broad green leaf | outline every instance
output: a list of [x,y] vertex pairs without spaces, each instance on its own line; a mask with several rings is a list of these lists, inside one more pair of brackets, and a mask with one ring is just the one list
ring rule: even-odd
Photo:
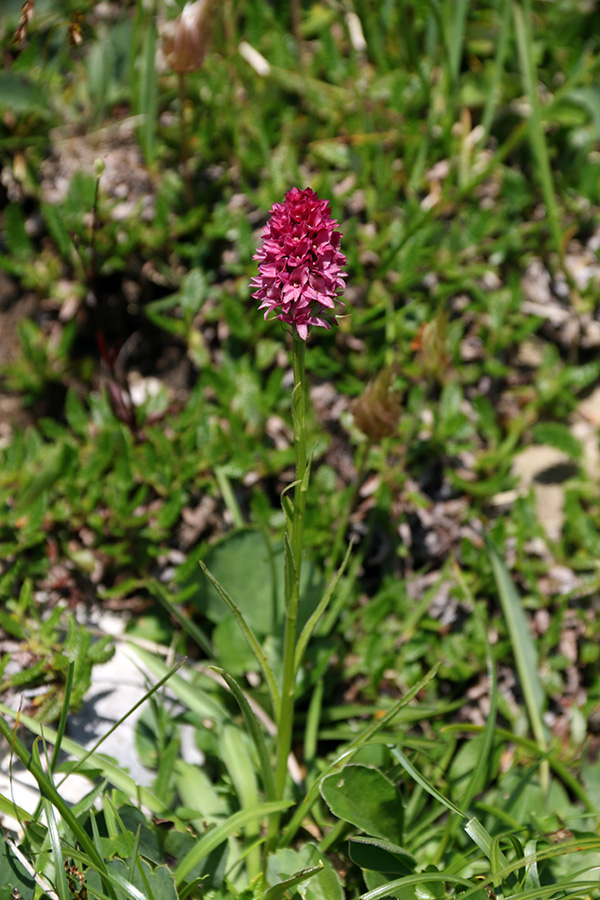
[[17,203],[11,202],[5,207],[3,216],[4,236],[8,249],[12,255],[19,259],[27,260],[33,251],[32,242],[26,230],[25,217],[21,206]]
[[[328,858],[313,843],[306,843],[299,852],[291,849],[281,849],[269,857],[267,868],[267,874],[269,882],[292,880],[302,873],[309,879],[299,893],[306,900],[343,900],[342,888],[336,872]],[[273,899],[282,895],[275,893]]]
[[[233,599],[249,625],[258,636],[273,634],[273,624],[281,630],[284,610],[283,546],[273,547],[272,556],[261,532],[253,529],[243,529],[232,533],[212,546],[202,561],[213,576]],[[189,599],[211,622],[218,623],[230,614],[217,590],[199,575],[185,587],[194,585],[195,590]],[[302,628],[320,600],[323,585],[319,572],[305,559],[302,568],[298,629]]]
[[191,811],[197,810],[198,818],[203,819],[209,823],[219,821],[226,817],[228,808],[225,798],[217,791],[215,786],[206,773],[202,768],[179,759],[174,766],[174,778],[179,796],[184,799],[186,807]]
[[300,884],[307,881],[321,871],[323,867],[321,864],[316,866],[301,870],[294,875],[276,884],[270,888],[264,893],[263,900],[279,900],[280,897],[289,896],[288,891]]
[[364,869],[369,869],[393,875],[399,875],[410,874],[416,866],[416,860],[410,853],[403,848],[391,842],[370,837],[356,836],[349,839],[349,855],[352,861]]
[[33,110],[38,115],[49,115],[48,105],[42,92],[37,86],[26,80],[19,74],[5,70],[0,73],[0,108],[11,110],[14,113],[18,114]]
[[0,885],[5,886],[9,885],[9,900],[14,900],[10,896],[10,890],[15,887],[20,893],[24,900],[32,900],[35,888],[35,882],[32,876],[3,837],[0,837]]
[[358,765],[345,766],[339,773],[330,774],[323,779],[320,786],[321,794],[334,816],[349,822],[368,834],[396,843],[401,845],[403,833],[403,810],[400,796],[395,787],[387,778],[376,769]]

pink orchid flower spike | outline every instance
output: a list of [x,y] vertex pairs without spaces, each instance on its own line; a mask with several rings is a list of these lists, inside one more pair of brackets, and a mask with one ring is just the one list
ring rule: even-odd
[[332,217],[328,201],[320,199],[311,188],[301,190],[294,187],[286,195],[283,203],[275,203],[270,212],[270,218],[263,230],[263,243],[253,258],[258,261],[258,275],[252,279],[253,297],[260,302],[258,309],[265,309],[265,320],[272,311],[279,320],[294,326],[300,338],[306,340],[309,326],[320,326],[330,330],[336,305],[345,305],[339,298],[345,287],[346,274],[342,270],[348,261],[339,248],[342,235]]

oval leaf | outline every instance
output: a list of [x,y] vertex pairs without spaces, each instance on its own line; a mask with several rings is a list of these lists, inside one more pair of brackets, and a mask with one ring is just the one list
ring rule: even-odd
[[379,770],[358,765],[344,767],[342,771],[325,777],[320,786],[321,795],[334,815],[354,825],[366,833],[398,844],[402,843],[403,811],[400,797],[394,785]]

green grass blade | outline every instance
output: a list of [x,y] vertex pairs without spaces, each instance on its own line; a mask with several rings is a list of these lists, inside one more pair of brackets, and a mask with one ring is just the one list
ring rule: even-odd
[[282,811],[293,805],[292,801],[276,801],[262,804],[258,806],[242,810],[229,817],[225,822],[206,833],[186,855],[177,866],[175,870],[175,877],[177,888],[184,882],[189,873],[211,852],[232,834],[239,830],[254,820],[266,818],[273,813]]
[[140,62],[138,106],[139,112],[142,116],[142,124],[140,130],[140,142],[146,163],[151,166],[156,162],[158,107],[158,91],[156,65],[156,53],[157,31],[153,15],[147,15],[145,20]]
[[[102,875],[106,873],[106,867],[104,861],[86,832],[75,817],[66,801],[59,794],[50,778],[44,771],[39,763],[14,733],[4,718],[0,717],[0,731],[24,766],[28,769],[35,779],[43,797],[50,801],[60,814],[63,820],[68,826],[79,843],[88,855],[92,863]],[[21,715],[20,721],[28,727],[28,717]],[[8,714],[16,719],[16,713],[9,710]],[[45,730],[47,739],[52,740],[46,728]],[[36,721],[39,734],[42,729]]]
[[280,700],[279,692],[273,672],[266,656],[255,634],[246,621],[240,609],[231,597],[209,571],[204,563],[200,561],[200,566],[208,579],[224,601],[236,620],[263,672],[270,693],[276,720],[279,714]]
[[[162,803],[152,792],[140,786],[118,766],[96,755],[96,751],[103,741],[137,708],[169,679],[182,663],[177,664],[166,672],[161,673],[163,677],[99,741],[91,750],[86,750],[70,738],[63,737],[61,744],[64,751],[78,759],[78,765],[68,773],[71,774],[85,762],[89,761],[102,772],[103,776],[114,786],[131,798],[143,804],[156,814],[166,815],[167,811]],[[42,736],[50,743],[55,744],[58,737],[57,732],[46,726],[42,726],[39,721],[22,713],[18,720],[35,735]],[[11,743],[12,739],[12,731],[6,722],[0,717],[0,731]],[[0,702],[0,713],[16,720],[19,714]],[[31,817],[26,813],[26,819]],[[27,751],[23,748],[24,752],[28,756]]]
[[246,523],[231,485],[231,482],[227,474],[224,466],[215,466],[215,477],[225,505],[232,517],[234,528],[243,528]]
[[471,818],[465,826],[465,831],[490,862],[492,870],[492,876],[497,895],[500,896],[502,888],[502,878],[504,874],[504,869],[508,868],[508,861],[500,849],[495,838],[492,838],[487,831],[476,818]]
[[[405,896],[396,892],[406,887],[428,884],[441,884],[440,893],[442,897],[443,883],[459,885],[465,887],[472,887],[472,882],[464,878],[446,873],[437,873],[427,872],[395,879],[381,886],[360,895],[359,900],[387,900],[391,896]],[[433,896],[438,896],[437,892],[432,892]],[[407,892],[406,896],[413,896],[413,895]],[[464,897],[462,891],[459,896]],[[477,890],[481,889],[479,884]]]
[[[535,740],[541,752],[546,754],[547,748],[545,730],[542,719],[542,713],[544,702],[544,691],[539,677],[537,652],[521,602],[513,583],[499,554],[491,540],[486,537],[486,543],[498,591],[499,597],[509,634],[521,685]],[[547,787],[548,779],[547,763],[545,763],[546,772],[545,777],[542,770],[543,780]]]
[[[208,717],[220,722],[229,717],[227,711],[221,703],[206,692],[180,675],[175,674],[170,680],[170,688],[177,697],[194,712],[201,717]],[[136,645],[132,645],[132,648],[141,659],[145,668],[155,676],[162,679],[168,668],[163,661],[153,654]]]
[[256,715],[252,709],[245,694],[237,682],[227,673],[223,669],[216,667],[210,667],[224,679],[236,700],[244,718],[245,723],[258,755],[262,781],[266,796],[269,801],[275,800],[275,786],[272,765],[260,723]]
[[412,764],[404,754],[398,747],[392,747],[391,752],[394,757],[400,764],[415,782],[425,789],[430,795],[449,810],[462,817],[467,819],[467,815],[457,806],[433,786]]
[[156,597],[166,612],[177,620],[183,631],[187,633],[206,654],[209,658],[213,658],[212,648],[209,640],[193,620],[183,614],[176,603],[171,600],[168,592],[162,584],[155,579],[150,579],[147,584],[148,589],[152,595]]
[[[237,724],[230,720],[224,722],[219,737],[220,758],[226,769],[235,791],[239,805],[242,810],[256,808],[260,801],[255,768],[246,737],[243,731]],[[246,855],[246,868],[249,881],[259,873],[261,868],[259,847],[255,845]],[[248,846],[260,837],[260,822],[253,820],[244,827],[243,845]]]
[[69,893],[65,876],[64,861],[60,839],[59,835],[58,824],[53,805],[48,799],[43,798],[42,802],[46,819],[48,826],[48,833],[52,850],[54,870],[54,880],[59,898],[65,898],[69,897]]
[[311,637],[328,605],[338,583],[344,572],[349,560],[352,547],[352,543],[350,543],[347,550],[341,565],[326,591],[315,609],[305,624],[297,640],[294,661],[295,673],[297,674],[302,662],[307,647]]
[[528,0],[522,5],[515,2],[513,10],[518,49],[524,87],[530,107],[529,131],[532,149],[536,160],[554,248],[562,261],[563,255],[563,238],[548,152],[537,88],[537,75],[533,52],[533,43],[530,31],[530,9]]
[[465,31],[469,0],[447,0],[445,7],[446,17],[446,22],[450,21],[449,34],[450,39],[448,48],[450,73],[450,84],[453,90],[456,90],[464,48]]
[[316,684],[313,690],[307,714],[306,723],[304,734],[304,752],[303,754],[305,766],[309,769],[311,765],[316,759],[318,740],[319,725],[322,711],[324,690],[325,685],[324,680],[319,680]]
[[496,44],[496,51],[493,66],[493,73],[491,83],[487,93],[481,124],[483,129],[483,134],[480,141],[482,145],[486,144],[489,137],[494,116],[500,96],[502,75],[504,71],[510,29],[512,6],[513,0],[500,0],[500,7],[498,11],[499,23],[499,32]]
[[[497,674],[490,643],[488,638],[486,624],[476,605],[474,600],[457,566],[456,570],[462,589],[466,594],[472,607],[486,651],[490,704],[487,720],[482,732],[482,743],[480,752],[461,801],[462,808],[468,809],[475,795],[484,789],[486,780],[485,776],[491,754],[496,725],[498,698],[498,687]],[[444,835],[435,857],[436,864],[440,863],[448,843],[458,828],[459,820],[455,817],[449,817]]]
[[71,660],[68,667],[65,685],[63,702],[59,721],[56,733],[56,740],[49,766],[50,773],[55,771],[67,722],[72,688],[75,663]]
[[[549,755],[548,760],[549,767],[575,797],[580,801],[587,812],[592,814],[597,813],[597,809],[588,796],[585,789],[565,764],[558,759],[556,755]],[[546,753],[542,751],[534,740],[518,735],[507,729],[496,727],[496,736],[504,740],[512,742],[525,749],[534,756],[545,757]],[[443,726],[441,731],[451,733],[457,731],[464,733],[481,733],[484,727],[467,723],[462,723],[458,725],[451,725]]]

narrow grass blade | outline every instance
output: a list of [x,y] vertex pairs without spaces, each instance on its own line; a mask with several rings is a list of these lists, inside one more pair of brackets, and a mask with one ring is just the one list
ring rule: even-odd
[[532,149],[535,156],[555,250],[562,262],[563,256],[563,239],[548,151],[537,88],[537,74],[533,54],[533,43],[530,32],[530,9],[528,0],[522,5],[515,2],[513,12],[520,61],[525,92],[527,95],[531,111],[529,123],[529,130]]
[[480,145],[485,145],[489,136],[496,108],[498,104],[500,93],[500,88],[507,52],[513,0],[500,0],[498,13],[499,21],[499,31],[496,43],[496,52],[493,65],[493,73],[491,83],[488,89],[481,123],[483,130],[483,134],[480,140]]
[[297,675],[307,647],[311,637],[321,618],[326,609],[338,583],[344,572],[349,560],[352,544],[349,544],[344,560],[319,603],[305,624],[298,638],[296,645],[294,665],[294,670]]
[[[218,722],[229,716],[224,707],[219,701],[179,674],[173,674],[169,679],[170,690],[191,710],[201,717],[211,718]],[[145,669],[156,677],[160,678],[160,685],[166,680],[166,673],[170,671],[163,661],[155,655],[136,645],[132,645],[132,649],[141,660]]]
[[346,605],[353,586],[356,582],[357,576],[364,559],[364,548],[361,552],[360,549],[353,558],[348,571],[348,575],[342,587],[337,593],[337,595],[331,604],[318,627],[317,633],[321,637],[329,636],[336,622],[341,611]]
[[[40,764],[27,749],[18,737],[14,734],[6,721],[0,716],[0,731],[24,766],[28,769],[35,779],[43,797],[50,801],[59,812],[63,820],[69,827],[82,848],[88,855],[91,861],[101,874],[106,874],[106,868],[104,861],[86,832],[75,817],[66,801],[59,794],[50,778],[43,770]],[[22,715],[20,721],[28,727],[28,718]],[[16,717],[16,713],[9,712],[9,715]]]
[[273,672],[266,656],[251,627],[249,626],[239,608],[230,596],[210,572],[204,563],[199,561],[203,572],[224,601],[236,620],[263,672],[270,693],[276,720],[279,714],[280,700],[279,692]]
[[[547,757],[549,766],[555,774],[575,797],[580,801],[588,813],[597,813],[597,809],[578,780],[565,764],[560,761],[556,756],[551,754]],[[544,757],[548,754],[542,752],[535,741],[515,734],[507,729],[496,727],[496,735],[503,740],[512,742],[524,748],[534,756]],[[458,731],[462,733],[479,733],[483,730],[481,726],[462,723],[458,725],[449,725],[442,728],[442,732],[449,732]]]
[[[440,893],[443,897],[443,884],[454,884],[466,887],[472,887],[472,882],[464,878],[446,873],[432,873],[428,872],[404,877],[390,881],[379,887],[360,895],[359,900],[386,900],[391,896],[404,896],[404,894],[396,893],[405,887],[427,884],[441,884]],[[433,896],[438,896],[438,892],[434,892]],[[459,896],[464,897],[462,891]],[[480,890],[479,884],[476,890]],[[413,896],[409,893],[405,896]]]
[[[513,583],[498,552],[490,539],[486,537],[486,543],[501,603],[509,634],[522,689],[534,736],[540,751],[546,754],[547,748],[545,732],[542,719],[542,712],[544,701],[544,693],[539,677],[537,652],[521,602]],[[542,776],[543,784],[548,785],[548,772],[547,763],[543,763]]]
[[48,827],[48,833],[52,850],[53,863],[54,867],[54,879],[57,890],[57,893],[60,898],[65,898],[69,896],[65,874],[64,862],[57,821],[54,808],[51,802],[43,797],[42,801]]
[[504,871],[509,865],[508,860],[502,851],[500,845],[503,840],[511,844],[518,860],[523,859],[523,849],[521,843],[515,835],[511,834],[493,836],[490,852],[490,863],[495,883],[497,887],[496,893],[498,894],[498,887],[502,888],[505,879],[511,888],[515,886],[515,881],[513,873],[508,873]]
[[237,702],[243,715],[246,726],[255,746],[258,756],[263,786],[267,798],[270,802],[275,799],[275,786],[272,765],[260,723],[252,709],[243,691],[237,682],[227,673],[223,669],[216,667],[210,667],[224,679]]
[[316,757],[318,742],[319,725],[322,711],[324,690],[324,680],[320,679],[316,684],[313,690],[308,710],[304,735],[304,761],[305,765],[308,770]]
[[396,747],[391,747],[391,753],[394,757],[417,784],[424,788],[430,795],[449,810],[464,818],[468,816],[457,806],[434,787],[412,764],[400,749]]
[[176,618],[182,628],[211,659],[213,655],[211,645],[209,640],[196,623],[181,612],[176,603],[172,602],[168,592],[162,584],[155,579],[150,579],[147,585],[149,591],[157,599],[168,614]]
[[[477,818],[470,818],[465,827],[465,831],[491,863],[494,850],[494,840],[489,833],[481,824]],[[508,862],[500,850],[496,850],[496,865],[506,866]]]
[[[220,757],[232,782],[238,801],[241,810],[256,808],[260,801],[256,773],[248,744],[243,732],[234,721],[229,720],[223,724],[219,737]],[[249,880],[255,877],[261,870],[259,846],[255,846],[246,856],[246,869]],[[243,843],[247,846],[259,838],[260,830],[260,823],[255,819],[245,825]]]
[[156,65],[156,53],[157,31],[153,15],[147,15],[144,25],[144,33],[140,61],[138,109],[143,118],[140,133],[140,142],[147,165],[152,166],[156,160],[158,108],[158,91]]
[[[487,632],[486,624],[457,566],[455,570],[461,587],[470,601],[486,651],[490,704],[488,716],[482,732],[482,738],[480,751],[460,803],[464,809],[468,809],[475,795],[484,790],[486,779],[486,774],[492,749],[496,725],[498,698],[498,686],[496,669]],[[446,847],[459,826],[459,820],[455,817],[449,817],[443,837],[436,854],[435,863],[439,864],[443,858]]]
[[49,766],[50,772],[54,772],[56,768],[67,721],[69,711],[70,699],[72,688],[75,663],[71,660],[68,666],[65,685],[63,702],[59,721],[56,733],[56,740]]
[[173,769],[180,752],[180,742],[179,738],[172,738],[161,753],[160,764],[155,782],[154,789],[157,797],[163,802],[165,806],[169,806],[169,801],[171,790]]
[[[168,812],[156,796],[147,789],[140,786],[118,766],[96,755],[96,751],[103,741],[137,708],[169,679],[182,663],[179,663],[164,675],[158,683],[154,685],[140,701],[136,704],[97,743],[92,750],[86,750],[70,738],[63,737],[61,744],[63,750],[76,758],[79,764],[69,771],[70,775],[87,760],[98,769],[109,782],[128,796],[147,806],[154,813],[164,815]],[[34,735],[43,736],[50,743],[55,744],[58,736],[56,731],[40,724],[37,720],[21,713],[19,719]],[[0,733],[4,734],[9,743],[13,741],[13,731],[0,716]],[[16,720],[20,714],[0,703],[0,713]],[[22,752],[28,760],[29,754],[21,743]],[[27,766],[27,762],[20,756],[22,763]],[[26,814],[25,819],[31,818]]]
[[448,49],[450,73],[450,85],[452,89],[456,90],[464,48],[465,31],[469,0],[447,0],[445,5],[446,19],[446,25],[450,21]]
[[245,526],[245,521],[234,493],[228,476],[223,466],[216,466],[214,470],[217,483],[227,510],[230,512],[233,522],[234,528],[241,528]]
[[108,870],[107,878],[119,891],[120,893],[124,893],[132,900],[148,900],[145,894],[124,877],[115,872]]
[[493,743],[496,721],[498,697],[498,688],[496,668],[491,655],[491,649],[486,635],[486,651],[488,671],[490,704],[490,708],[483,732],[483,740],[480,754],[475,766],[461,802],[467,809],[475,795],[485,788],[485,774],[488,766]]
[[[133,847],[132,848],[131,857],[129,861],[128,874],[129,881],[132,881],[135,876],[136,862],[139,861],[139,848],[141,836],[141,825],[138,825],[135,835]],[[140,872],[143,872],[143,867],[140,866]],[[122,824],[119,819],[119,823],[122,827]],[[123,831],[125,833],[124,828]]]
[[177,888],[184,882],[189,873],[211,852],[232,834],[239,830],[253,820],[266,818],[273,813],[282,811],[293,805],[292,801],[276,801],[262,804],[256,807],[242,810],[229,817],[225,822],[206,833],[181,861],[175,869],[175,876]]
[[467,810],[473,797],[484,789],[486,780],[485,776],[491,754],[496,724],[498,701],[498,682],[496,668],[488,636],[486,622],[463,578],[460,575],[460,582],[469,599],[482,641],[485,647],[490,706],[483,732],[481,751],[460,803]]

